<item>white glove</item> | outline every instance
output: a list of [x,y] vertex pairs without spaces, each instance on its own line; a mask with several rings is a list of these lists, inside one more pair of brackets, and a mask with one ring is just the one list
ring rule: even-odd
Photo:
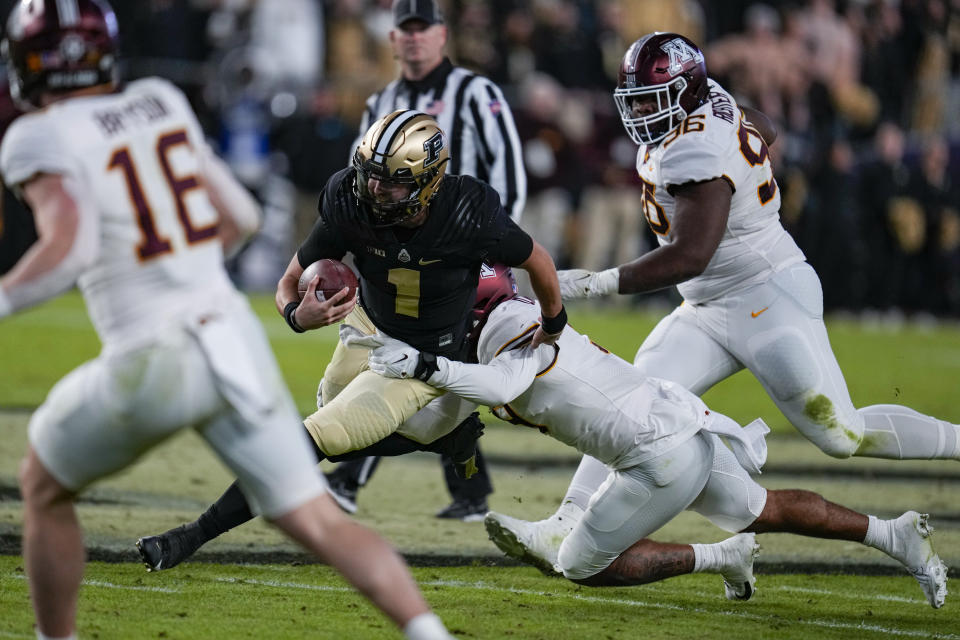
[[413,378],[419,363],[420,351],[399,340],[387,338],[388,342],[374,349],[368,357],[369,369],[375,373],[390,378]]
[[561,295],[563,299],[591,298],[618,292],[620,275],[619,269],[615,267],[599,272],[595,272],[583,269],[558,270],[558,277]]
[[365,334],[360,330],[355,327],[341,323],[339,330],[339,339],[346,347],[353,348],[361,348],[374,349],[383,345],[386,337],[378,332],[374,334]]

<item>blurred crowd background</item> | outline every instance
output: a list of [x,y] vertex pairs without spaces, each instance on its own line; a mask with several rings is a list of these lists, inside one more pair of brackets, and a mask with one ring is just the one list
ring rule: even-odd
[[[630,43],[649,31],[675,31],[690,37],[705,50],[708,71],[744,104],[761,109],[777,123],[781,133],[771,152],[783,198],[782,219],[822,278],[826,308],[960,316],[960,0],[797,0],[760,3],[732,0],[441,0],[450,34],[447,52],[453,61],[490,77],[505,89],[523,144],[530,191],[521,224],[552,252],[559,267],[605,268],[634,258],[656,244],[643,219],[634,169],[636,148],[624,132],[612,100],[620,59]],[[113,0],[120,26],[125,78],[162,75],[186,90],[214,146],[266,208],[265,228],[234,266],[237,278],[246,288],[270,290],[314,220],[317,195],[330,174],[346,165],[366,97],[398,75],[387,34],[392,27],[389,0]],[[13,1],[1,0],[5,16]]]

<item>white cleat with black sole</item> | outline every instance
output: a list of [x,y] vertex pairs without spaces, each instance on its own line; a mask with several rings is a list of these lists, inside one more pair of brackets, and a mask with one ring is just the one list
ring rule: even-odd
[[484,524],[490,540],[508,556],[535,567],[548,576],[555,576],[563,574],[557,565],[559,549],[563,540],[570,532],[575,524],[574,520],[554,517],[535,522],[518,519],[491,511],[485,515]]
[[722,562],[719,572],[723,578],[726,599],[745,601],[750,599],[756,590],[756,579],[753,574],[753,563],[759,551],[759,545],[755,542],[755,533],[743,533],[731,537],[717,544],[718,550],[722,555]]
[[911,575],[917,580],[929,603],[935,609],[943,606],[947,592],[947,567],[941,560],[934,550],[931,538],[934,528],[928,524],[928,514],[923,514],[913,511],[908,511],[893,521],[893,532],[892,549],[886,552],[892,557],[902,563]]

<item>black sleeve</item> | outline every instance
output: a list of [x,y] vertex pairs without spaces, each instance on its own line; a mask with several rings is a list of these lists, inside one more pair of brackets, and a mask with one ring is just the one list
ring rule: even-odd
[[521,264],[529,258],[533,249],[533,238],[520,228],[513,220],[508,217],[504,211],[502,215],[502,220],[497,222],[504,226],[499,241],[491,249],[487,257],[487,262],[507,265],[513,267]]
[[305,267],[320,259],[327,258],[341,260],[346,253],[342,236],[336,225],[330,221],[329,208],[333,206],[328,189],[324,189],[320,196],[318,205],[319,215],[310,233],[298,249],[297,256],[301,267]]

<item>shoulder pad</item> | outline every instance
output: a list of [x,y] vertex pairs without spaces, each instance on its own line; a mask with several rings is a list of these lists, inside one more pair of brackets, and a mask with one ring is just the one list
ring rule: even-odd
[[721,129],[717,126],[725,123],[708,121],[704,130],[681,135],[672,142],[664,151],[660,161],[660,171],[661,181],[666,185],[678,185],[690,182],[703,181],[722,177],[727,169],[730,141],[731,131],[728,126]]
[[499,194],[488,185],[470,176],[449,175],[444,177],[443,182],[432,205],[449,209],[446,220],[437,237],[439,243],[455,242],[471,235],[478,229],[483,228],[497,210],[500,203]]

